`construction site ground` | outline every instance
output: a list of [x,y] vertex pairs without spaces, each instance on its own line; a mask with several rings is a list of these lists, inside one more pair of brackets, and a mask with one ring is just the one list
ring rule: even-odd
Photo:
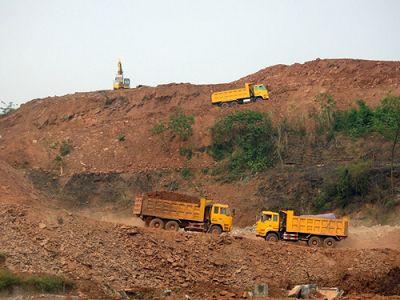
[[[354,139],[343,137],[328,147],[316,146],[309,141],[291,141],[293,146],[283,166],[272,168],[235,182],[222,182],[203,170],[211,170],[219,164],[204,150],[211,144],[210,126],[218,119],[236,111],[251,109],[269,114],[273,122],[286,118],[310,127],[309,111],[317,107],[315,96],[320,93],[332,94],[339,108],[354,107],[356,99],[362,99],[372,107],[376,107],[382,97],[389,93],[400,94],[400,63],[341,59],[316,60],[302,64],[280,65],[270,67],[231,83],[216,85],[170,84],[153,87],[144,86],[122,91],[98,91],[32,100],[0,120],[0,250],[7,258],[0,266],[18,274],[53,274],[65,277],[76,283],[73,291],[59,296],[68,299],[117,299],[126,297],[137,299],[241,299],[258,284],[268,284],[270,299],[283,299],[294,285],[314,283],[321,287],[337,287],[345,291],[344,299],[400,299],[400,251],[399,204],[382,214],[372,204],[356,207],[351,213],[350,236],[334,249],[314,248],[288,242],[270,243],[256,237],[252,227],[260,210],[292,201],[307,210],[320,182],[338,166],[367,157],[386,177],[388,173],[388,155],[391,143],[376,134]],[[216,237],[200,233],[158,231],[143,227],[143,222],[130,214],[135,195],[156,190],[171,190],[195,196],[201,195],[237,208],[233,232]],[[241,86],[246,82],[264,83],[270,91],[271,100],[223,109],[210,106],[210,94],[215,91]],[[194,116],[193,136],[185,142],[152,134],[152,128],[160,122],[168,123],[169,116],[179,110]],[[0,299],[55,299],[56,295],[43,295],[17,290],[0,292]],[[181,147],[192,147],[194,156],[189,160],[180,154]],[[190,168],[194,174],[190,180],[180,177],[181,168]],[[60,144],[68,143],[69,151],[59,161]],[[397,188],[400,183],[399,167],[393,173]],[[398,204],[400,197],[398,193],[392,197]]]

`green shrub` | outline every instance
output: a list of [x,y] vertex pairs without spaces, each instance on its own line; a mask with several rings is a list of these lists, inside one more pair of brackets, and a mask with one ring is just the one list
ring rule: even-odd
[[311,114],[315,122],[315,126],[316,132],[319,135],[327,134],[333,131],[336,108],[336,104],[333,98],[330,94],[322,93],[316,96],[315,100],[319,105],[319,109]]
[[334,126],[336,131],[343,131],[348,135],[354,137],[358,137],[364,134],[371,132],[373,128],[374,112],[361,100],[357,100],[358,109],[352,108],[346,111],[339,111],[335,113],[335,124]]
[[164,124],[160,122],[160,123],[155,124],[152,128],[151,131],[151,133],[156,135],[159,134],[160,134],[166,131],[167,129],[167,128]]
[[69,290],[73,288],[73,283],[61,277],[53,275],[32,275],[28,277],[25,277],[14,274],[7,269],[0,269],[0,291],[15,286],[29,287],[33,287],[38,290],[42,292],[63,292]]
[[180,147],[179,151],[180,155],[185,157],[190,160],[192,158],[193,152],[192,148],[190,147]]
[[333,172],[330,178],[326,178],[321,193],[313,201],[314,210],[318,212],[330,209],[341,208],[345,208],[351,204],[358,202],[364,202],[368,200],[366,197],[370,191],[372,183],[369,175],[370,169],[370,164],[367,162],[360,162],[339,167]]
[[68,155],[71,151],[72,148],[71,141],[67,140],[64,140],[61,144],[59,150],[59,152],[60,156],[64,156]]
[[119,134],[117,138],[118,140],[118,141],[122,142],[125,141],[125,135],[121,133],[122,134]]
[[6,103],[2,101],[0,101],[0,116],[6,116],[15,110],[15,104],[12,102]]
[[17,285],[21,283],[21,279],[16,275],[5,269],[0,269],[0,291],[12,287],[13,285]]
[[203,169],[202,167],[201,172],[206,175],[207,174],[209,173],[209,168],[207,167],[204,168]]
[[5,252],[0,252],[0,263],[4,263],[6,261],[7,255]]
[[257,172],[274,165],[276,159],[275,136],[275,131],[268,116],[260,112],[246,110],[231,114],[217,121],[211,129],[212,137],[211,155],[217,160],[228,159],[228,169],[232,172],[240,172],[248,170],[252,172]]
[[57,276],[47,275],[43,275],[41,276],[32,276],[26,279],[25,284],[31,285],[42,292],[56,292],[63,291],[72,287],[72,283],[62,278]]
[[185,167],[181,169],[180,173],[182,178],[186,180],[189,180],[193,175],[191,169],[187,167]]
[[182,141],[186,141],[193,133],[192,125],[194,124],[194,117],[190,115],[185,115],[182,111],[178,111],[169,118],[169,119],[168,129],[175,135],[179,136]]
[[379,132],[387,138],[391,140],[395,140],[396,133],[400,125],[400,96],[388,95],[382,99],[381,104],[374,112],[374,126],[375,130]]

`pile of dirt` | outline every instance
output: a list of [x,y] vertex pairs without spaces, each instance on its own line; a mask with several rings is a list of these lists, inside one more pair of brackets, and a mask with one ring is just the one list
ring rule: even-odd
[[188,195],[165,191],[158,191],[154,192],[148,193],[145,195],[150,198],[157,198],[167,200],[183,202],[190,203],[196,203],[198,204],[200,199],[199,198]]
[[400,263],[400,251],[385,249],[360,250],[348,249],[341,250],[315,249],[283,243],[268,243],[262,240],[253,240],[237,236],[224,235],[214,239],[208,234],[176,232],[156,231],[149,229],[97,221],[64,211],[37,210],[27,206],[0,204],[0,224],[2,231],[0,238],[1,252],[7,253],[6,267],[15,272],[43,272],[61,275],[76,282],[78,292],[94,298],[109,297],[124,294],[160,298],[166,289],[171,289],[173,294],[183,296],[188,295],[193,299],[223,298],[238,297],[244,292],[252,289],[256,283],[268,283],[272,297],[281,297],[285,295],[288,288],[301,283],[316,283],[322,286],[339,286],[349,293],[376,293],[390,295],[400,293],[395,281]]

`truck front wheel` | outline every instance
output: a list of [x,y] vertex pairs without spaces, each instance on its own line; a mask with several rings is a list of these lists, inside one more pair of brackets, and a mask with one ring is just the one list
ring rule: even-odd
[[321,239],[317,236],[311,236],[308,241],[308,246],[313,247],[320,247],[321,245]]
[[279,239],[277,234],[275,233],[268,233],[266,236],[266,241],[275,242],[277,242]]
[[158,218],[155,218],[150,221],[149,225],[151,228],[162,229],[164,228],[164,224],[163,220],[162,220]]
[[328,248],[332,248],[335,247],[336,241],[335,239],[331,237],[328,237],[324,239],[323,243],[324,247]]
[[179,227],[179,225],[177,221],[171,220],[166,223],[165,228],[167,230],[174,231],[178,231]]
[[209,232],[213,235],[220,235],[222,232],[222,230],[220,226],[214,225],[210,228]]

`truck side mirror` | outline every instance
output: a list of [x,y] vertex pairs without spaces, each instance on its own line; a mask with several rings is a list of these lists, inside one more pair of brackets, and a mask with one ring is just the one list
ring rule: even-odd
[[234,207],[232,210],[232,216],[234,217],[236,214],[236,210]]

